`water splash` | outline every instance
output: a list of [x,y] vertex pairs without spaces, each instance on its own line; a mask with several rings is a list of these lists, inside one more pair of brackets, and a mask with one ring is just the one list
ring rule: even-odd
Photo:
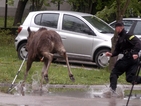
[[23,87],[22,84],[23,81],[19,81],[19,83],[10,91],[13,91],[13,94],[16,95],[22,96],[22,92],[24,92],[24,95],[28,94],[29,96],[29,94],[33,95],[34,94],[38,94],[40,92],[44,93],[43,92],[45,93],[48,92],[49,86],[49,84],[44,85],[42,86],[42,90],[41,90],[40,75],[38,71],[35,71],[32,76],[31,79],[32,79],[32,83],[30,84],[25,83]]
[[92,87],[90,87],[89,90],[90,98],[102,98],[102,91],[99,89],[95,89]]
[[23,86],[22,87],[22,82],[24,81],[19,81],[19,83],[15,86],[13,90],[14,90],[14,95],[17,95],[22,96],[22,92],[25,92],[27,90],[28,86],[27,85]]
[[[32,82],[31,86],[32,92],[37,92],[41,91],[41,82],[40,81],[41,77],[39,73],[39,71],[35,71],[35,72],[32,76]],[[42,85],[42,92],[48,92],[48,84],[44,85]]]
[[32,82],[31,87],[33,88],[31,88],[33,92],[36,91],[40,90],[40,86],[41,84],[39,78],[40,80],[38,71],[34,71],[36,72],[32,75]]
[[[91,87],[89,88],[90,90],[90,94],[91,98],[111,98],[113,96],[110,88],[105,86],[105,88],[99,89],[95,89]],[[124,98],[124,90],[122,85],[118,85],[115,93],[116,93],[116,97],[119,98]]]

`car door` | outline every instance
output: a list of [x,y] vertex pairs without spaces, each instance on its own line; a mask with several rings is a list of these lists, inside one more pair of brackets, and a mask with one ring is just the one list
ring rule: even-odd
[[87,59],[91,58],[93,47],[94,37],[92,30],[79,18],[75,16],[65,14],[63,15],[62,26],[62,30],[60,32],[61,38],[62,36],[63,43],[67,52],[67,53],[69,57],[80,58],[78,59],[82,58]]

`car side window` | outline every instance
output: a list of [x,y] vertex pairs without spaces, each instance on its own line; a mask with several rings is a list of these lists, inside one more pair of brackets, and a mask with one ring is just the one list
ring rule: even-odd
[[60,14],[54,13],[42,13],[44,14],[40,14],[35,17],[35,24],[48,27],[57,28],[58,21],[59,15]]
[[78,18],[74,16],[68,15],[64,15],[63,19],[62,28],[64,30],[72,31],[80,33],[92,34],[89,32],[92,32],[90,28],[81,20]]
[[141,35],[141,21],[138,21],[135,27],[134,32],[135,35]]

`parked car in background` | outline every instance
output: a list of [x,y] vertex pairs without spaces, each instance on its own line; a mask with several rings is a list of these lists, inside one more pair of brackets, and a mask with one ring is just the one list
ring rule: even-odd
[[[141,18],[123,18],[122,22],[124,23],[124,27],[127,32],[130,31],[132,31],[134,35],[135,35],[139,38],[141,39]],[[116,21],[114,21],[109,24],[109,25],[113,27],[114,29]],[[134,25],[133,26],[133,24],[134,24]]]
[[[29,26],[32,31],[37,31],[40,27],[44,27],[50,30],[54,30],[58,33],[59,33],[61,37],[69,59],[78,60],[89,61],[94,62],[96,63],[98,67],[103,67],[107,66],[109,58],[105,56],[105,52],[111,50],[111,37],[112,37],[114,33],[114,29],[105,22],[102,20],[91,14],[77,12],[67,11],[36,11],[34,12],[30,12],[26,18],[22,25],[19,26],[18,30],[18,34],[16,38],[15,39],[15,45],[18,55],[19,58],[22,59],[26,57],[27,53],[26,49],[25,51],[25,46],[27,42],[27,38],[28,34],[27,29]],[[54,58],[61,58],[56,53]]]

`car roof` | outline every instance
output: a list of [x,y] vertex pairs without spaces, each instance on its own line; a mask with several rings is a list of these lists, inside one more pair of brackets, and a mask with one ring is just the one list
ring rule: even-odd
[[57,13],[68,14],[72,15],[71,14],[78,16],[76,15],[83,16],[92,16],[92,14],[79,12],[71,11],[64,11],[50,10],[47,10],[43,11],[34,11],[29,13],[34,13],[32,14],[37,13],[47,13],[45,12],[50,13]]
[[141,20],[141,18],[123,18],[123,20]]
[[[124,18],[121,20],[141,20],[141,18]],[[116,20],[111,22],[108,24],[110,25],[116,22]]]

